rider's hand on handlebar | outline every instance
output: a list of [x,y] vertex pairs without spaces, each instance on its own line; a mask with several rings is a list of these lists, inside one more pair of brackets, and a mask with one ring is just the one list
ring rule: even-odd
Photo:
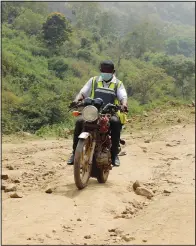
[[74,101],[70,103],[72,104],[69,105],[69,108],[71,108],[75,107],[78,103],[78,101]]
[[121,105],[121,111],[124,112],[128,112],[128,109],[126,105]]

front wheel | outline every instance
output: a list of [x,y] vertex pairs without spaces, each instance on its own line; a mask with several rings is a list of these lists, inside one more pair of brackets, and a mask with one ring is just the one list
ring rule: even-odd
[[89,161],[91,153],[91,143],[90,138],[86,138],[88,139],[79,139],[76,150],[75,149],[74,166],[74,177],[75,183],[78,189],[82,189],[86,187],[88,183],[90,176],[92,165]]

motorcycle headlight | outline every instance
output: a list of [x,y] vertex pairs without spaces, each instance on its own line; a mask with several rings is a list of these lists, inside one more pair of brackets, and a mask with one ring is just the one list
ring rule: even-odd
[[96,107],[91,105],[90,105],[88,106],[87,106],[83,109],[82,114],[83,117],[85,121],[92,122],[98,119],[98,111]]

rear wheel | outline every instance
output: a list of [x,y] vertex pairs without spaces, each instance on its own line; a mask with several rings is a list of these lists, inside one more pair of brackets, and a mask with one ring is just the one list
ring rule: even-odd
[[97,179],[99,183],[105,183],[107,181],[109,174],[109,170],[104,169],[106,170],[98,168],[97,173]]
[[89,162],[91,151],[91,143],[90,138],[86,138],[88,139],[79,139],[77,147],[75,152],[74,163],[74,177],[75,183],[78,189],[82,189],[86,187],[88,183],[90,176],[92,166]]

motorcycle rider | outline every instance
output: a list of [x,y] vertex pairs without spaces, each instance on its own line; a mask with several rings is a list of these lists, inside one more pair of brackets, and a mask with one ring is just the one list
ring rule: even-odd
[[[113,62],[109,60],[106,60],[100,63],[100,72],[101,72],[100,76],[96,76],[89,79],[89,80],[80,91],[73,102],[69,105],[72,107],[76,105],[80,101],[87,97],[96,98],[102,98],[105,104],[110,103],[117,104],[121,104],[121,111],[127,112],[127,93],[123,84],[120,80],[118,80],[114,74],[115,72],[114,66]],[[110,120],[111,137],[112,143],[111,153],[112,165],[115,166],[120,166],[120,161],[118,155],[118,150],[120,138],[120,133],[125,120],[125,114],[119,111],[116,116],[112,116]],[[74,153],[77,146],[79,136],[82,131],[84,120],[80,117],[78,117],[75,126],[73,141],[73,150],[72,154],[67,163],[69,165],[73,165],[74,161]]]

